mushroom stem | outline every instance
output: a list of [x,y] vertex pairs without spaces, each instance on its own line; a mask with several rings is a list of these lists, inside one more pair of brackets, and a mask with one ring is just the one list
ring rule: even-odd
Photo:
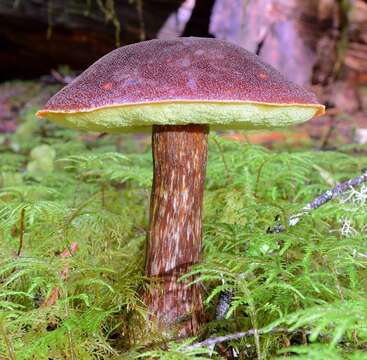
[[154,174],[151,198],[150,213],[150,224],[145,271],[147,276],[157,280],[159,285],[154,287],[146,297],[146,302],[150,315],[150,319],[158,321],[159,330],[165,332],[177,331],[180,336],[192,335],[197,331],[203,319],[202,289],[200,284],[188,285],[192,278],[184,281],[177,281],[180,277],[190,271],[192,266],[200,261],[202,246],[202,207],[207,155],[207,138],[209,129],[208,125],[183,125],[161,126],[155,125],[153,128],[152,143],[154,167]]

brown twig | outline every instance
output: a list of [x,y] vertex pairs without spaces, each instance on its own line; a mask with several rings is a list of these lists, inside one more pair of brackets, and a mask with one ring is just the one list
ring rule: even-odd
[[20,256],[23,246],[24,241],[25,223],[25,213],[26,209],[23,207],[21,210],[20,214],[19,227],[20,225],[19,236],[19,245],[17,253],[17,256]]
[[[328,129],[321,142],[320,149],[323,150],[327,149],[329,142],[330,139],[337,127],[336,125],[334,116],[331,116],[329,121],[330,121]],[[329,114],[330,116],[330,113]]]

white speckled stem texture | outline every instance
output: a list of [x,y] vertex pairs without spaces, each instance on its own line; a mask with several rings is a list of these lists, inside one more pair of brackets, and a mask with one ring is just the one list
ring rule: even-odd
[[202,241],[202,207],[207,155],[207,145],[208,125],[182,125],[180,126],[154,126],[152,140],[154,167],[154,175],[151,199],[150,218],[150,230],[148,236],[148,243],[146,263],[146,275],[158,279],[158,285],[145,298],[150,311],[151,319],[156,319],[161,330],[165,332],[177,331],[179,335],[185,336],[195,333],[203,319],[203,309],[200,283],[188,287],[189,280],[177,282],[181,276],[189,271],[193,264],[198,263],[201,257]]

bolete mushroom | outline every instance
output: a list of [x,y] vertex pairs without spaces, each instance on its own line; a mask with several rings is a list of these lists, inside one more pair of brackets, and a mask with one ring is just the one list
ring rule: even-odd
[[162,330],[169,331],[179,322],[178,330],[181,335],[195,333],[203,319],[203,310],[201,288],[199,284],[188,286],[186,281],[178,282],[179,278],[188,272],[192,266],[200,261],[202,245],[202,205],[207,155],[207,136],[210,129],[248,129],[277,127],[300,123],[324,112],[324,106],[319,103],[313,94],[301,87],[288,81],[276,70],[242,48],[222,40],[202,38],[179,38],[171,40],[151,40],[119,48],[102,57],[72,82],[52,97],[37,115],[66,126],[92,131],[115,132],[127,132],[152,129],[152,144],[154,171],[150,209],[150,221],[145,269],[146,275],[159,280],[160,285],[144,297],[151,315],[156,319]]

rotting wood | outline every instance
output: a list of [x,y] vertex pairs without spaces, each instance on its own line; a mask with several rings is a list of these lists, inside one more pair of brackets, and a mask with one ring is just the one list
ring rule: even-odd
[[[57,69],[61,65],[66,64],[76,70],[82,69],[88,66],[100,57],[115,48],[119,37],[122,45],[138,42],[144,37],[148,39],[155,38],[160,29],[168,17],[178,9],[183,0],[154,0],[141,2],[125,0],[114,1],[113,9],[108,10],[105,6],[101,8],[96,1],[74,0],[76,1],[50,0],[26,1],[2,0],[0,4],[0,66],[0,79],[10,79],[14,77],[34,77],[40,75],[47,74],[51,68]],[[104,0],[98,3],[107,4]]]

